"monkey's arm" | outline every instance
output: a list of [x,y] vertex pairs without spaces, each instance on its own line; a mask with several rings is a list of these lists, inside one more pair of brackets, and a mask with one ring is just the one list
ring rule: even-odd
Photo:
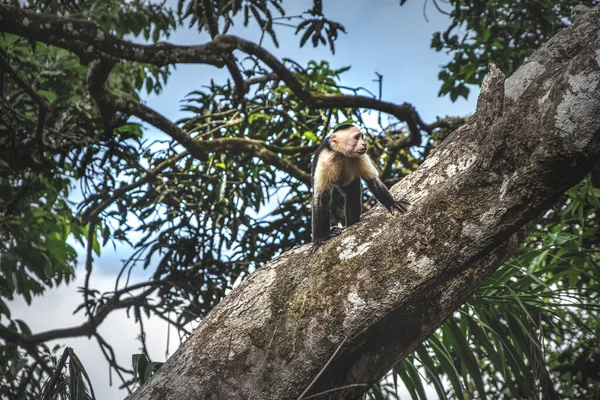
[[330,236],[330,210],[331,190],[325,190],[320,193],[313,193],[312,206],[312,240],[315,245],[318,246],[324,243]]
[[371,180],[367,180],[367,184],[369,189],[377,199],[389,212],[393,214],[394,210],[401,212],[406,212],[409,204],[406,200],[395,200],[390,193],[387,188],[381,180],[377,177]]
[[358,222],[360,218],[361,213],[362,201],[362,196],[360,178],[358,178],[346,186],[341,188],[344,194],[345,198],[345,204],[346,226],[350,226]]

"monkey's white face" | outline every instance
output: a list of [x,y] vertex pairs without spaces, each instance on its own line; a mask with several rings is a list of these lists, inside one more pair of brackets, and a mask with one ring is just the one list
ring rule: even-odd
[[363,135],[361,131],[356,127],[352,127],[347,129],[334,132],[330,139],[332,150],[348,157],[359,157],[366,153],[368,147]]

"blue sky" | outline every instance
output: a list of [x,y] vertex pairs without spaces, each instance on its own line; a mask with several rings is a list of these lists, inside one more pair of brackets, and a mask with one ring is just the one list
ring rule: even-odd
[[[434,120],[436,116],[454,115],[463,116],[474,112],[477,92],[473,90],[469,99],[452,103],[448,97],[439,98],[437,94],[441,84],[437,77],[441,66],[449,60],[449,55],[436,52],[429,48],[432,34],[437,31],[443,31],[449,24],[448,18],[437,11],[430,2],[426,10],[429,22],[423,16],[423,1],[410,0],[401,8],[398,1],[370,1],[324,0],[324,11],[328,17],[346,26],[347,34],[341,34],[336,44],[337,52],[333,56],[327,47],[313,48],[310,43],[298,49],[299,39],[291,28],[281,28],[278,34],[281,48],[275,48],[268,37],[263,44],[279,58],[289,57],[304,65],[310,60],[328,60],[334,68],[351,65],[352,69],[343,75],[343,84],[347,86],[362,86],[376,93],[378,89],[375,72],[383,75],[383,99],[397,103],[409,102],[413,104],[426,122]],[[82,314],[72,315],[66,310],[73,309],[82,301],[75,288],[82,285],[83,268],[80,268],[76,282],[68,287],[62,286],[49,292],[42,298],[36,298],[29,307],[20,298],[12,304],[13,316],[25,320],[34,332],[71,326],[82,322]],[[188,93],[213,79],[219,81],[227,79],[227,71],[207,66],[180,65],[175,71],[161,96],[148,96],[146,103],[172,120],[185,116],[180,110],[180,102]],[[95,342],[84,338],[62,342],[74,347],[91,377],[99,400],[123,398],[125,394],[109,384],[108,368]],[[138,352],[139,344],[136,340],[138,328],[122,313],[109,317],[99,330],[113,347],[123,365],[130,365],[131,354]],[[92,286],[109,291],[121,265],[120,260],[127,258],[129,249],[118,247],[115,252],[109,244],[95,263]],[[167,328],[160,320],[154,318],[145,323],[151,357],[157,361],[164,360]],[[167,41],[178,44],[203,44],[209,39],[195,30],[184,29],[171,36]],[[288,15],[293,15],[310,8],[311,2],[306,0],[284,1]],[[232,33],[257,42],[261,35],[252,23],[249,30],[237,25]],[[162,134],[149,129],[149,133]],[[170,353],[175,350],[171,344]]]

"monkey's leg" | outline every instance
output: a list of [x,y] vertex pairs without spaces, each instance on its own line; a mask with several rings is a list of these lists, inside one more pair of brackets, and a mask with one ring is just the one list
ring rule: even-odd
[[342,188],[345,198],[345,204],[346,226],[350,226],[358,222],[360,218],[361,213],[362,201],[362,196],[360,178],[357,178],[352,182],[348,185]]
[[329,238],[330,232],[330,225],[331,189],[322,192],[313,194],[312,209],[312,240],[315,245],[318,246],[324,243]]
[[367,182],[368,188],[382,205],[391,213],[395,210],[402,212],[407,212],[408,201],[402,199],[400,200],[395,200],[390,193],[387,188],[379,178],[377,178]]

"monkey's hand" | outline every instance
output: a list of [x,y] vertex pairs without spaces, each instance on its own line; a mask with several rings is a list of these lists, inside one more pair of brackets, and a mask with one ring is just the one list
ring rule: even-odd
[[343,232],[343,228],[341,227],[335,226],[330,228],[330,232],[329,236],[330,238],[333,237],[338,236]]
[[394,214],[394,210],[396,210],[402,213],[406,212],[408,209],[409,202],[403,199],[399,200],[395,200],[387,207],[388,211],[392,214]]

